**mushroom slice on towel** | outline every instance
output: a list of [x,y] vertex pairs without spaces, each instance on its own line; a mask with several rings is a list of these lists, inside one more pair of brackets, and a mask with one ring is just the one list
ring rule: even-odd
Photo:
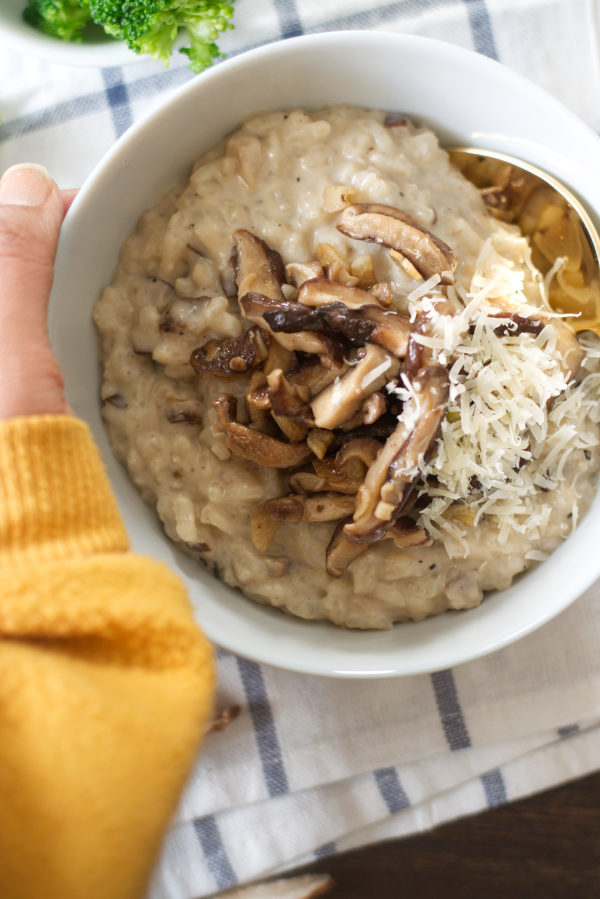
[[372,543],[382,538],[388,529],[405,510],[419,473],[419,464],[431,451],[447,406],[449,390],[449,378],[447,370],[439,365],[431,365],[422,369],[411,382],[411,395],[405,406],[396,429],[386,442],[368,471],[364,482],[359,490],[353,522],[344,527],[344,536],[351,541]]
[[436,274],[440,274],[440,283],[445,284],[453,283],[454,279],[453,274],[457,266],[457,259],[451,248],[407,214],[394,207],[381,204],[364,203],[351,205],[345,208],[339,217],[336,227],[342,233],[352,238],[381,244],[405,258],[421,277],[427,279]]

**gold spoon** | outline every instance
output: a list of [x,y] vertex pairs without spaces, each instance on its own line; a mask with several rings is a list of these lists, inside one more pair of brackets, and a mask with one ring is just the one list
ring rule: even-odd
[[471,147],[457,147],[448,149],[451,160],[480,191],[491,215],[504,221],[516,224],[530,242],[534,263],[544,276],[559,258],[565,259],[549,285],[549,303],[555,311],[578,316],[568,320],[575,331],[591,330],[600,335],[600,235],[584,206],[559,180],[535,166],[505,154]]

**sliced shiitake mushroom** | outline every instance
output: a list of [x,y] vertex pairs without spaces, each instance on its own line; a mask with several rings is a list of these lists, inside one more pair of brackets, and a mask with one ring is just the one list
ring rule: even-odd
[[453,274],[457,266],[457,259],[450,247],[408,215],[395,207],[381,204],[364,203],[347,206],[341,213],[336,227],[342,233],[354,239],[378,243],[398,253],[407,260],[423,278],[427,279],[439,273],[441,284],[453,283]]
[[315,397],[310,403],[316,427],[331,429],[339,426],[353,415],[366,397],[395,377],[399,369],[399,360],[379,347],[369,344],[365,348],[362,357],[342,375]]
[[433,446],[447,405],[449,389],[449,378],[447,370],[438,364],[422,368],[411,384],[411,395],[394,432],[386,442],[368,471],[364,483],[359,490],[353,522],[345,526],[344,534],[351,541],[371,543],[381,539],[387,529],[404,511],[418,475],[420,460],[427,457]]
[[384,309],[374,304],[352,308],[341,302],[333,302],[312,308],[303,307],[300,303],[290,303],[265,313],[264,317],[273,333],[292,333],[303,330],[328,334],[335,338],[338,334],[352,345],[360,345],[368,341],[382,346],[400,358],[405,355],[411,328],[408,317]]
[[[350,524],[352,519],[348,517],[340,522],[334,530],[326,551],[326,571],[332,577],[340,578],[352,562],[365,553],[369,547],[368,542],[358,543],[350,540],[346,537],[345,530],[346,526]],[[433,541],[423,529],[409,520],[401,520],[390,527],[382,537],[391,538],[398,547],[407,548],[432,545]]]
[[[350,453],[340,455],[341,450],[334,456],[327,457],[322,460],[312,459],[312,471],[297,471],[288,478],[288,483],[291,490],[304,495],[330,491],[351,495],[355,495],[364,480],[368,465],[364,460],[360,452],[355,455]],[[362,452],[372,453],[363,446]]]
[[308,356],[301,361],[296,367],[286,374],[287,379],[291,385],[298,389],[302,388],[306,390],[309,397],[315,396],[317,394],[347,370],[348,367],[346,363],[341,369],[337,370],[322,365],[319,359],[315,357]]
[[288,280],[299,289],[304,282],[315,279],[322,278],[324,274],[323,267],[320,263],[316,261],[305,263],[289,263],[285,268]]
[[304,330],[335,335],[341,334],[352,345],[361,345],[369,339],[374,329],[374,325],[367,321],[359,310],[350,310],[342,303],[336,302],[314,308],[308,308],[298,303],[289,303],[281,307],[265,313],[264,317],[271,330],[276,334],[282,332],[288,334]]
[[232,258],[239,299],[249,292],[256,292],[273,299],[283,298],[282,285],[285,281],[285,269],[280,254],[271,248],[261,239],[244,229],[237,229],[233,235],[235,243]]
[[[491,313],[489,318],[497,318],[506,320],[505,324],[497,326],[496,332],[505,335],[512,335],[522,333],[540,334],[544,328],[548,327],[555,333],[555,348],[564,375],[569,381],[577,373],[583,361],[585,353],[579,342],[575,333],[568,323],[560,319],[552,317],[543,311],[530,307],[521,307],[517,312],[506,304],[506,310],[499,313]],[[498,307],[504,305],[499,299],[493,299],[492,305]]]
[[370,425],[376,422],[381,416],[385,414],[387,407],[386,399],[383,393],[379,391],[375,391],[364,401],[362,406],[363,424]]
[[[545,322],[542,322],[540,318],[534,319],[515,313],[506,314],[502,313],[493,313],[490,318],[503,319],[502,323],[493,331],[500,336],[515,336],[524,333],[528,333],[536,335],[540,333],[545,326]],[[475,330],[472,326],[471,331]]]
[[335,434],[329,430],[316,428],[312,428],[309,432],[306,439],[309,446],[316,457],[320,460],[326,456],[328,450],[335,440]]
[[306,388],[294,386],[286,377],[280,369],[276,369],[267,376],[268,393],[273,413],[278,416],[283,416],[294,420],[299,423],[310,426],[314,424]]
[[367,551],[369,545],[365,543],[358,543],[348,540],[344,532],[345,526],[352,521],[350,516],[341,521],[334,530],[331,538],[326,550],[326,570],[330,577],[340,578],[352,562]]
[[237,421],[237,398],[228,394],[221,394],[212,403],[217,413],[220,427],[227,434],[227,445],[231,451],[265,467],[278,468],[292,468],[300,465],[307,460],[312,453],[306,443],[289,444],[246,426]]
[[274,336],[281,345],[287,349],[317,355],[321,358],[321,362],[340,368],[344,363],[346,344],[339,338],[329,334],[298,330],[291,333],[275,333],[270,326],[265,318],[266,314],[284,312],[299,304],[283,300],[274,300],[260,293],[248,292],[239,301],[243,316]]
[[380,450],[382,445],[379,441],[373,438],[363,437],[348,441],[337,453],[335,459],[337,466],[342,467],[351,460],[358,460],[365,466],[365,470],[371,466]]
[[354,509],[355,497],[351,495],[334,492],[323,492],[316,495],[305,495],[293,493],[287,496],[267,501],[264,505],[264,509],[274,518],[283,523],[317,522],[332,521],[352,514]]
[[407,347],[406,354],[402,370],[405,376],[411,379],[417,375],[420,369],[430,364],[434,358],[434,352],[431,347],[424,344],[420,338],[431,334],[432,324],[432,314],[434,310],[438,315],[451,316],[455,315],[456,310],[448,301],[439,299],[433,302],[432,308],[424,310],[418,313],[412,325]]
[[433,544],[433,539],[428,535],[424,529],[417,525],[410,518],[400,518],[397,522],[388,529],[386,536],[392,538],[397,547],[406,548],[421,546],[429,546]]
[[333,303],[342,303],[350,308],[355,308],[373,304],[374,296],[368,291],[355,286],[351,286],[323,278],[313,278],[304,282],[300,287],[297,294],[297,302],[310,307],[316,307]]
[[193,350],[190,357],[190,364],[196,374],[201,375],[211,374],[221,377],[229,377],[238,375],[258,366],[267,358],[268,350],[267,343],[268,337],[258,326],[251,328],[239,337],[229,338],[220,342],[213,340],[204,345]]

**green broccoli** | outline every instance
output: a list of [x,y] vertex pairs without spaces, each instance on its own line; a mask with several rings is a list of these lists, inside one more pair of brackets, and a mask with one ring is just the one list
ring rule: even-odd
[[80,41],[82,31],[91,19],[91,14],[85,0],[30,0],[23,15],[28,23],[49,35],[68,41]]
[[[220,32],[233,27],[233,0],[132,0],[30,0],[24,15],[27,21],[58,37],[69,40],[79,40],[83,26],[90,20],[103,27],[106,32],[115,38],[124,40],[134,52],[147,54],[168,64],[175,39],[180,31],[186,31],[190,46],[179,50],[189,57],[191,71],[200,72],[221,55],[216,42]],[[67,34],[67,23],[72,20],[71,32]],[[60,30],[56,24],[60,17],[62,23]]]

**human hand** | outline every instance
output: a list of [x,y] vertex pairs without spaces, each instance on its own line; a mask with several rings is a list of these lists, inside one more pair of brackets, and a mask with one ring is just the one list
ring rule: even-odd
[[62,193],[43,167],[30,164],[13,167],[7,170],[0,181],[0,419],[36,414],[67,414],[71,412],[64,396],[62,373],[50,346],[47,329],[47,311],[59,232],[65,214],[75,195],[74,191]]

